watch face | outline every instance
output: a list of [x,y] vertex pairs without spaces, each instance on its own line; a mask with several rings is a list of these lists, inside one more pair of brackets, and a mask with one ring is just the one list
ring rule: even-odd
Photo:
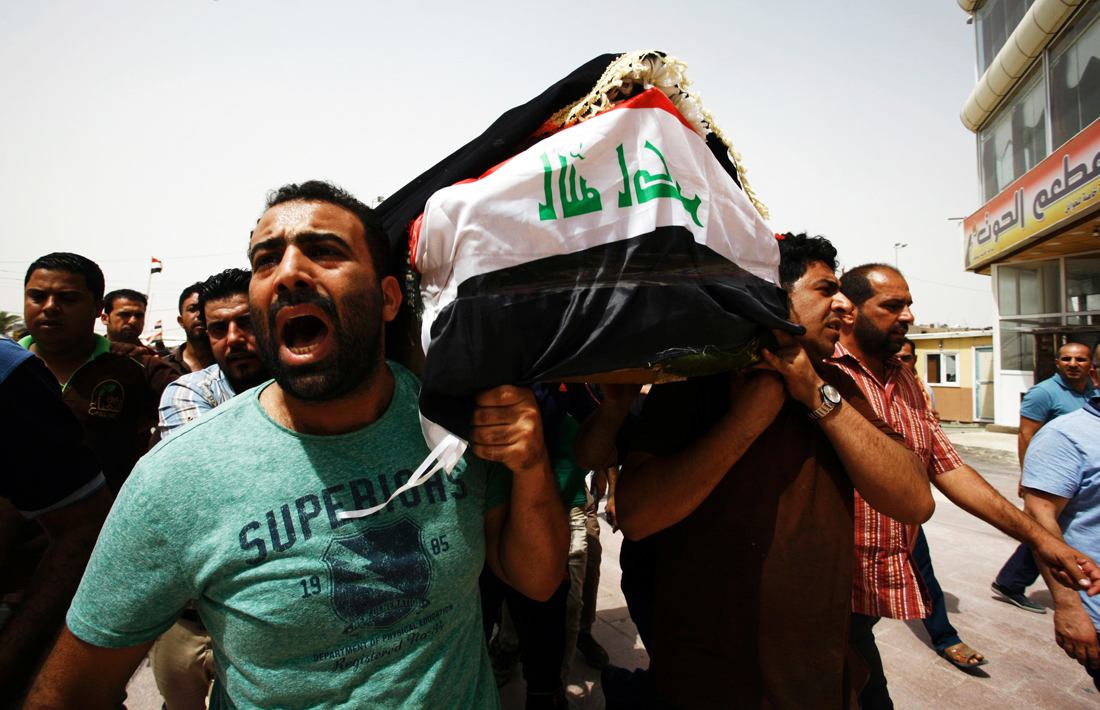
[[826,383],[821,389],[821,391],[823,398],[834,405],[840,402],[841,398],[839,392],[832,386]]

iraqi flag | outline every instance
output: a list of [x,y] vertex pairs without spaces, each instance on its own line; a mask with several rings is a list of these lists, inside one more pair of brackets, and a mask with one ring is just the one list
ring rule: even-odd
[[[750,365],[770,328],[799,332],[787,319],[786,295],[776,286],[779,255],[773,232],[744,188],[726,147],[695,112],[686,118],[678,85],[660,86],[652,71],[611,92],[613,99],[584,117],[555,126],[550,111],[538,116],[531,104],[545,103],[547,94],[503,116],[495,132],[514,138],[508,153],[493,136],[494,128],[399,192],[381,207],[390,228],[413,194],[424,195],[423,212],[408,230],[411,265],[420,278],[421,340],[424,353],[420,407],[426,438],[432,446],[445,442],[448,432],[464,440],[468,433],[474,393],[502,384],[525,385],[540,381],[655,381]],[[573,74],[601,69],[596,87],[625,56],[637,74],[639,56],[659,71],[666,65],[664,55],[645,53],[598,59]],[[472,175],[462,174],[490,154],[502,159]],[[570,76],[547,91],[560,100],[562,91],[575,90]],[[518,130],[508,116],[529,121]],[[569,104],[589,97],[592,84]]]

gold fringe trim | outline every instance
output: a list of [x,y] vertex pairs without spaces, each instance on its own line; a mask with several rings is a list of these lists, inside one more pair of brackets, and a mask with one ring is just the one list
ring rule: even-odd
[[[687,65],[675,57],[653,50],[625,53],[610,64],[588,95],[579,101],[556,112],[547,123],[560,130],[584,121],[612,108],[625,95],[629,93],[636,81],[661,89],[689,123],[704,139],[709,131],[723,143],[736,170],[744,192],[764,219],[770,219],[769,210],[757,197],[748,181],[741,154],[734,150],[731,143],[717,126],[711,114],[703,106],[699,96],[686,89],[693,82],[684,75]],[[536,133],[545,133],[545,128]]]

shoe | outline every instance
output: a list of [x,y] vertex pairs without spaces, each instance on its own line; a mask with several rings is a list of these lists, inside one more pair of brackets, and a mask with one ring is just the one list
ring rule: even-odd
[[505,651],[501,649],[498,638],[494,637],[489,647],[489,655],[491,664],[491,668],[498,688],[503,687],[509,680],[519,660],[519,653],[518,649],[513,651]]
[[953,646],[937,651],[942,657],[960,669],[967,670],[988,664],[988,659],[984,658],[975,664],[968,661],[975,656],[980,654],[965,643],[960,643]]
[[1014,592],[1001,584],[993,582],[990,589],[1018,607],[1036,613],[1043,614],[1047,614],[1047,609],[1042,605],[1032,601],[1022,594]]
[[607,667],[610,662],[609,654],[605,650],[593,637],[590,633],[579,633],[577,640],[576,647],[581,653],[588,664],[594,668],[601,669]]

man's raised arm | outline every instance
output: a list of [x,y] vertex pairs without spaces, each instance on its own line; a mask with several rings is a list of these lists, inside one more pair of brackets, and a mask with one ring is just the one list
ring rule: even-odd
[[[843,463],[855,488],[871,507],[885,515],[906,524],[921,524],[930,518],[935,508],[926,472],[920,460],[903,443],[891,439],[847,402],[843,402],[817,422]],[[821,406],[823,400],[820,391],[824,382],[814,369],[806,352],[800,347],[790,346],[775,354],[765,351],[766,361],[782,375],[792,396],[812,411]]]
[[[641,451],[630,453],[620,474],[616,490],[616,514],[619,527],[629,539],[638,540],[660,531],[686,518],[704,501],[726,474],[778,415],[786,398],[782,377],[772,372],[761,371],[744,378],[731,374],[730,409],[712,428],[683,450],[659,458]],[[648,396],[647,406],[660,406],[661,386]]]
[[486,512],[486,560],[497,576],[525,596],[538,600],[547,600],[560,585],[564,575],[569,537],[568,521],[545,447],[540,414],[533,393],[525,388],[502,386],[477,395],[470,441],[473,453],[483,459],[504,464],[513,472],[511,503],[498,506]]

